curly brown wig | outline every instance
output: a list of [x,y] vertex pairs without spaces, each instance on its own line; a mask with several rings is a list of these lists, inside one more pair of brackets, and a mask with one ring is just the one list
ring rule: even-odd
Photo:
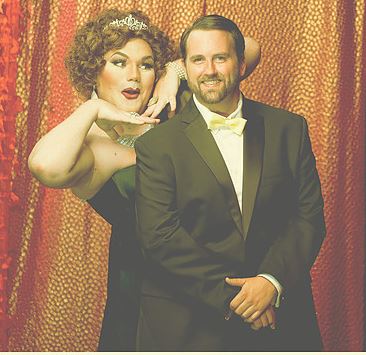
[[[136,10],[125,12],[115,9],[110,9],[104,11],[94,19],[88,22],[78,29],[71,47],[65,60],[65,64],[68,71],[70,79],[76,90],[85,98],[89,98],[96,83],[96,78],[105,64],[104,56],[108,51],[124,47],[129,40],[137,38],[145,40],[150,46],[153,52],[155,67],[156,78],[158,78],[164,70],[164,66],[167,62],[172,61],[178,58],[177,51],[173,44],[165,33],[152,24],[147,16],[141,12]],[[110,26],[109,24],[116,20],[121,20],[129,16],[130,14],[139,21],[143,21],[148,27],[148,29],[134,30],[130,30],[128,26]]]

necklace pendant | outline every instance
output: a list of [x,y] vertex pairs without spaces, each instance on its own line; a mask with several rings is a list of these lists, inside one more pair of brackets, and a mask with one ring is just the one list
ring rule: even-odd
[[[132,148],[134,148],[135,143],[137,139],[140,135],[136,135],[132,136],[121,136],[116,139],[116,142],[122,145]],[[143,133],[145,133],[149,130],[155,126],[153,124],[149,124]]]
[[121,137],[118,137],[116,140],[116,142],[122,145],[132,148],[134,148],[135,142],[138,137],[139,136],[125,136]]

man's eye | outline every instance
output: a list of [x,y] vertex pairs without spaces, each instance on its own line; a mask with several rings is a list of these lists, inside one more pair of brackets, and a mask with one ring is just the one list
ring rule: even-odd
[[125,67],[126,65],[126,61],[127,60],[120,59],[112,61],[112,65],[113,64],[116,66],[121,67]]
[[203,62],[205,60],[202,58],[194,58],[193,61],[195,64],[199,64]]
[[226,61],[226,57],[224,56],[219,56],[215,58],[217,60],[215,61],[221,63]]
[[140,69],[146,70],[150,70],[154,69],[154,65],[150,63],[142,63],[140,67],[142,68]]

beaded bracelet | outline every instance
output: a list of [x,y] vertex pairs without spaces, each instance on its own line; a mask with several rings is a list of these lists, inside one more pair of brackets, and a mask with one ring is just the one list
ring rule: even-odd
[[168,62],[166,65],[167,68],[172,68],[176,73],[179,79],[183,80],[187,80],[186,73],[184,69],[178,64],[175,62]]

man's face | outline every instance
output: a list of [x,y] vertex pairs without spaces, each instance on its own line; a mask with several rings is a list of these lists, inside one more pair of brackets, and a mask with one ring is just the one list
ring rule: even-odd
[[199,101],[213,111],[221,113],[229,114],[235,110],[239,98],[240,92],[239,88],[240,82],[240,76],[244,74],[245,68],[244,63],[238,63],[237,55],[235,50],[234,41],[230,33],[220,30],[195,30],[190,33],[186,44],[187,56],[185,61],[189,87],[196,96]]

